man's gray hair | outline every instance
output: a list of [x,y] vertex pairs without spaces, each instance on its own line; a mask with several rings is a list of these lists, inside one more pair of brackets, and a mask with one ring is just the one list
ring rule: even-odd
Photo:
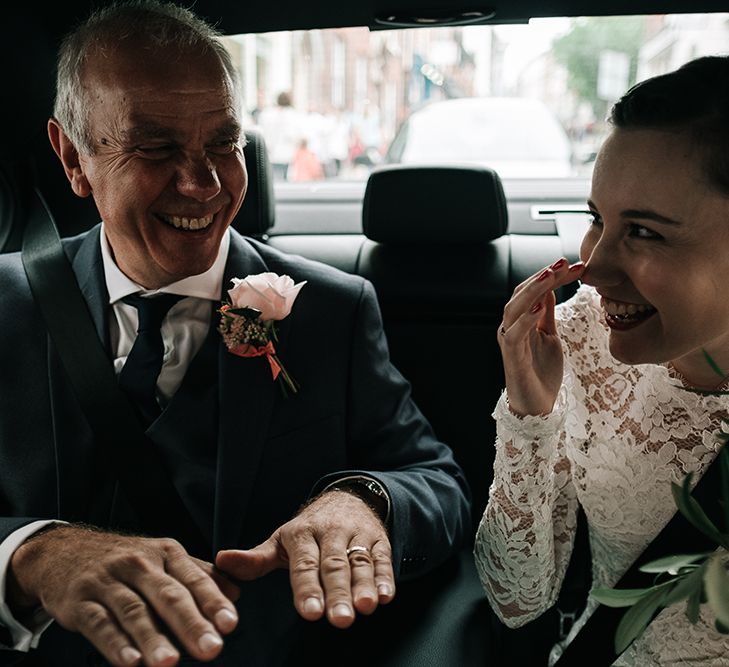
[[83,69],[86,59],[96,50],[110,49],[127,39],[142,37],[157,46],[175,46],[199,49],[200,53],[213,53],[218,56],[230,80],[231,92],[238,107],[241,105],[238,74],[229,53],[219,38],[223,35],[215,28],[186,8],[158,0],[124,0],[96,10],[82,23],[65,37],[60,45],[57,66],[56,93],[53,114],[78,151],[83,154],[94,155],[96,146],[90,133],[90,105],[89,92],[83,81]]

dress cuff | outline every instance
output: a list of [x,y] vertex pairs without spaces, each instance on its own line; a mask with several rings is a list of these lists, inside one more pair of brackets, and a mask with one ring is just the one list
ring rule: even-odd
[[530,439],[552,436],[562,430],[566,415],[566,390],[563,384],[560,390],[551,413],[544,415],[529,415],[521,416],[514,413],[509,409],[507,391],[504,389],[497,403],[492,416],[507,432],[526,436]]

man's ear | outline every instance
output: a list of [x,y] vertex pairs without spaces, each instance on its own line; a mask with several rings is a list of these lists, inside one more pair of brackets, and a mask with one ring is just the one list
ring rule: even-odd
[[80,197],[88,197],[91,193],[91,187],[85,174],[79,158],[79,153],[60,125],[55,119],[51,118],[48,122],[48,134],[52,147],[62,163],[67,177],[75,194]]

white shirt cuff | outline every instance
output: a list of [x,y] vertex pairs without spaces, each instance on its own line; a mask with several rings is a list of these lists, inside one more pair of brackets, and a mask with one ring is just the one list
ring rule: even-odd
[[7,573],[12,556],[19,546],[33,534],[45,526],[52,523],[64,523],[51,520],[38,520],[30,523],[16,530],[0,543],[0,623],[9,630],[12,644],[6,647],[0,644],[0,648],[26,652],[32,648],[36,648],[42,634],[49,626],[53,620],[41,606],[29,618],[29,628],[22,624],[13,616],[6,602],[6,585]]

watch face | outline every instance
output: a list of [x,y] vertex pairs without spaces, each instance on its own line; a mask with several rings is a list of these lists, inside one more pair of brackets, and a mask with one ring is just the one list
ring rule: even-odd
[[355,479],[350,481],[353,486],[366,488],[370,492],[380,497],[385,497],[386,495],[385,491],[379,483],[373,480],[367,479]]
[[385,493],[381,486],[376,482],[372,481],[368,481],[364,483],[368,489],[379,496],[385,496]]

